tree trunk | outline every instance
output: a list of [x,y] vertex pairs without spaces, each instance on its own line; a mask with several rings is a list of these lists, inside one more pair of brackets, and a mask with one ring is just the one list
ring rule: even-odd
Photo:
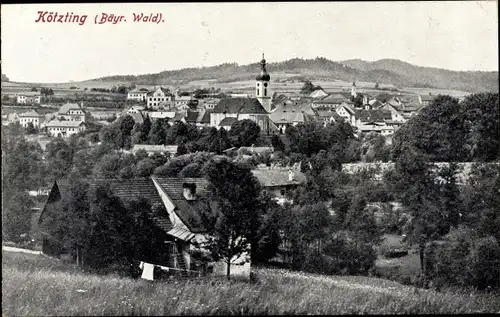
[[425,273],[424,259],[425,245],[426,244],[420,243],[419,246],[419,252],[420,262],[422,273]]
[[80,260],[79,253],[79,249],[77,246],[76,251],[76,263],[79,268],[80,266]]
[[230,261],[229,259],[227,262],[227,278],[228,280],[232,279],[230,277],[230,264],[231,266]]

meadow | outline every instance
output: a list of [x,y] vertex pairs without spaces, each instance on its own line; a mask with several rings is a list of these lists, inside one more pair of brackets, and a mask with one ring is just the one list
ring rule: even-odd
[[357,276],[325,276],[265,268],[254,268],[255,278],[252,282],[234,280],[229,282],[223,278],[207,278],[195,280],[175,280],[151,282],[110,275],[106,276],[93,275],[82,272],[76,267],[45,256],[2,251],[2,311],[4,316],[67,315],[219,315],[290,314],[416,314],[449,313],[500,313],[500,299],[498,295],[425,290],[403,285],[383,279]]

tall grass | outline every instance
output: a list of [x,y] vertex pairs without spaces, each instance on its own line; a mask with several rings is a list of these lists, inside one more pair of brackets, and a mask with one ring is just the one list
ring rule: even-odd
[[488,295],[443,293],[417,289],[386,280],[363,277],[332,277],[269,269],[256,269],[257,282],[229,281],[222,279],[178,280],[151,282],[111,276],[100,276],[81,273],[76,267],[63,264],[58,261],[42,256],[3,252],[2,304],[4,316],[65,315],[222,315],[286,314],[398,314],[500,312],[500,298]]

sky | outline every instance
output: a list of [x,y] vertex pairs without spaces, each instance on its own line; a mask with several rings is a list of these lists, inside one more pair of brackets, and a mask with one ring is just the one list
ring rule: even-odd
[[[310,58],[323,57],[336,61],[358,58],[369,61],[385,58],[396,58],[415,65],[460,70],[498,71],[498,10],[496,1],[466,1],[428,2],[285,2],[132,4],[47,4],[1,5],[1,61],[2,73],[7,75],[11,81],[49,83],[87,80],[105,76],[146,74],[189,67],[203,67],[235,62],[242,65],[259,61],[264,51],[267,62],[278,62],[293,58]],[[39,11],[56,12],[61,15],[68,13],[87,17],[84,24],[34,21],[39,19]],[[133,13],[162,14],[162,23],[133,22]],[[97,15],[100,20],[102,13],[124,16],[121,23],[94,24]]]

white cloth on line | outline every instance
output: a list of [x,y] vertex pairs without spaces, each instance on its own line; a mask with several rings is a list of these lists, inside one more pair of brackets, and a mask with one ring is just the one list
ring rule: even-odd
[[154,265],[149,263],[143,262],[141,262],[141,266],[143,267],[143,270],[141,278],[148,280],[154,280],[154,275],[153,273],[154,269]]

